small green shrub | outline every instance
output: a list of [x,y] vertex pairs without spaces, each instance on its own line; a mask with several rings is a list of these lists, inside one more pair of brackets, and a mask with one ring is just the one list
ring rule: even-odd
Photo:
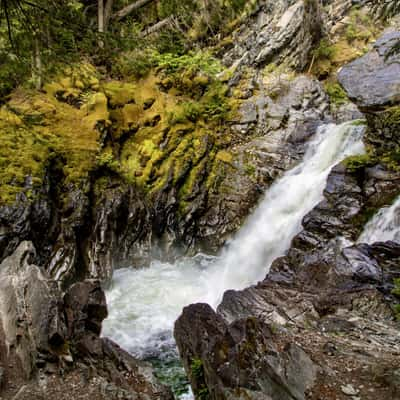
[[324,86],[325,86],[325,90],[329,97],[331,101],[331,103],[337,106],[348,103],[348,98],[345,91],[344,90],[340,85],[340,83],[327,81]]
[[149,51],[133,50],[135,51],[128,52],[124,54],[115,61],[112,67],[111,72],[112,76],[119,78],[124,78],[128,77],[137,78],[141,78],[147,75],[152,67],[154,66],[153,53]]
[[169,124],[173,125],[186,122],[186,121],[195,122],[198,120],[203,113],[203,110],[200,104],[195,102],[188,102],[183,104],[181,108],[174,112],[169,113]]
[[351,156],[344,160],[344,163],[347,169],[351,172],[355,172],[360,169],[365,167],[372,166],[375,162],[375,161],[374,157],[369,154],[365,154],[361,155]]
[[215,77],[218,73],[222,71],[222,67],[219,61],[206,52],[190,52],[187,54],[181,55],[177,55],[173,53],[165,53],[161,54],[157,53],[153,53],[153,61],[155,65],[166,74],[174,74],[189,70],[193,72],[202,72]]
[[327,38],[323,38],[319,43],[318,47],[313,51],[313,56],[317,59],[331,59],[335,54],[335,46],[331,45]]
[[203,379],[204,377],[203,364],[201,359],[197,358],[193,358],[191,364],[191,371],[193,376],[197,379]]
[[351,23],[347,26],[345,34],[346,40],[350,43],[354,41],[354,40],[358,38],[358,34],[357,27],[355,24]]

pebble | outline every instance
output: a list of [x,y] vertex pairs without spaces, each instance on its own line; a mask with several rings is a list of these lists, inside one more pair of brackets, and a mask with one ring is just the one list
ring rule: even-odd
[[342,392],[347,395],[350,396],[354,396],[358,394],[359,392],[358,390],[354,388],[351,384],[347,384],[349,385],[341,386],[341,388]]

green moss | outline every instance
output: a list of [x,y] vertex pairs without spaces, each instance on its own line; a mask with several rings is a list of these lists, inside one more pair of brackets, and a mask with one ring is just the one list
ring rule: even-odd
[[394,106],[386,109],[385,110],[382,114],[381,118],[384,126],[394,126],[392,127],[400,126],[400,106]]
[[216,159],[224,162],[228,164],[232,163],[233,157],[233,155],[229,152],[225,150],[222,150],[218,152],[216,156]]
[[118,162],[115,158],[111,147],[107,147],[97,156],[96,161],[98,166],[101,167],[105,167],[113,171],[118,171],[119,166]]
[[93,129],[95,128],[97,124],[101,121],[105,122],[105,124],[109,124],[109,115],[107,103],[107,99],[104,93],[95,93],[90,95],[87,101],[81,108],[83,112],[83,122]]
[[[100,147],[100,135],[99,128],[103,129],[109,124],[108,117],[107,100],[103,93],[93,91],[92,87],[99,83],[93,68],[84,64],[79,69],[75,67],[66,69],[64,77],[59,76],[45,87],[45,93],[22,90],[15,91],[7,104],[0,109],[0,163],[1,167],[0,176],[0,203],[12,203],[15,199],[16,194],[25,189],[27,196],[33,193],[31,187],[25,183],[27,176],[31,177],[33,188],[40,185],[43,179],[47,168],[53,159],[62,160],[61,168],[66,182],[78,185],[87,177],[91,170],[95,168]],[[75,93],[77,101],[70,105],[71,93]],[[68,92],[68,103],[63,97]]]
[[202,115],[203,110],[200,104],[196,102],[189,101],[184,103],[174,111],[169,112],[169,123],[172,125],[183,123],[187,121],[196,122]]
[[123,82],[113,81],[107,83],[103,85],[104,92],[108,99],[111,107],[121,107],[126,104],[134,102],[135,100],[136,85]]
[[367,121],[364,119],[357,119],[359,120],[355,120],[350,123],[354,126],[367,126]]

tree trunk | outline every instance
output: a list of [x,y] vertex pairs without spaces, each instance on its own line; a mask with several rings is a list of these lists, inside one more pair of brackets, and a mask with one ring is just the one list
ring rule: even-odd
[[41,57],[40,46],[38,38],[35,35],[34,40],[33,47],[32,68],[32,77],[35,84],[35,88],[39,91],[42,87],[42,61]]
[[100,36],[98,44],[100,48],[104,47],[104,45],[103,38],[101,37],[104,33],[104,0],[98,0],[98,32],[100,35]]
[[113,1],[115,0],[107,0],[106,3],[104,10],[104,31],[106,32],[108,28],[109,22],[111,17],[113,5]]
[[138,0],[135,2],[130,4],[119,11],[113,15],[113,18],[120,20],[124,18],[131,13],[136,10],[154,1],[155,0]]

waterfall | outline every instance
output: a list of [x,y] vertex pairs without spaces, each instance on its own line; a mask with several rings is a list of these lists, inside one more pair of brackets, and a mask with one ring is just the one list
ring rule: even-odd
[[215,307],[221,299],[225,289],[242,289],[264,278],[273,260],[284,254],[289,247],[292,239],[300,230],[302,218],[321,200],[327,177],[332,167],[348,156],[364,152],[362,137],[364,128],[351,123],[346,123],[338,126],[331,124],[322,126],[309,142],[302,162],[286,173],[269,188],[257,208],[234,238],[225,247],[217,258],[200,254],[194,257],[182,259],[174,263],[164,263],[154,260],[148,268],[136,270],[132,269],[122,269],[115,271],[112,287],[107,293],[107,300],[109,307],[109,317],[104,323],[104,335],[110,337],[136,356],[170,365],[168,370],[161,373],[174,376],[176,367],[176,350],[172,335],[173,324],[184,306],[196,302],[206,302]]
[[399,196],[390,207],[384,207],[378,211],[374,217],[367,223],[357,242],[362,243],[372,244],[375,242],[395,241],[400,243],[400,198]]

